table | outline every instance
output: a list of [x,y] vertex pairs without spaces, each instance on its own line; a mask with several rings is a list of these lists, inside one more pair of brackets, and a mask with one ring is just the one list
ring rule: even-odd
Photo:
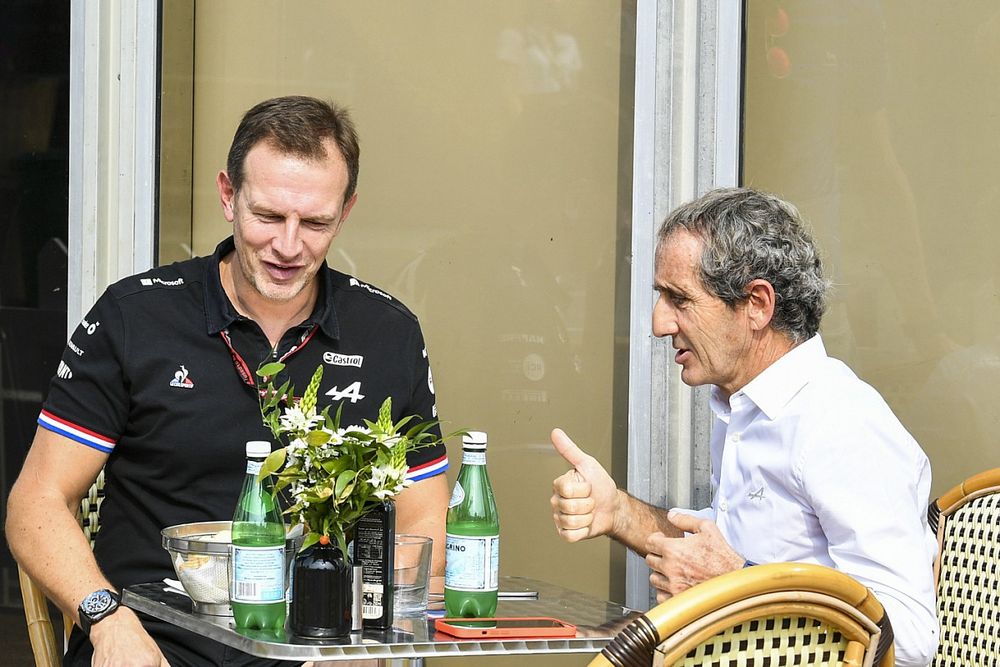
[[[569,653],[597,653],[638,613],[623,606],[597,599],[563,587],[524,577],[501,577],[500,590],[523,597],[500,599],[496,616],[549,616],[561,619],[577,626],[577,636],[573,638],[543,639],[460,639],[435,631],[433,625],[435,606],[440,610],[442,603],[432,603],[429,614],[417,617],[397,618],[392,631],[355,633],[348,638],[337,640],[311,640],[295,637],[286,631],[271,632],[236,630],[231,617],[211,616],[193,613],[189,597],[171,591],[162,583],[141,584],[125,587],[121,602],[128,607],[210,638],[253,655],[275,659],[301,660],[346,660],[355,659],[410,660],[413,665],[421,665],[426,657]],[[531,598],[526,591],[537,591],[537,597]]]

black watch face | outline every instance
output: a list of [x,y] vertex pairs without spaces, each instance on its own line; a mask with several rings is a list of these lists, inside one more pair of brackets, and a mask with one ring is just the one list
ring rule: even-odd
[[108,610],[114,604],[114,600],[108,590],[99,590],[87,596],[81,604],[81,610],[89,616],[93,616]]

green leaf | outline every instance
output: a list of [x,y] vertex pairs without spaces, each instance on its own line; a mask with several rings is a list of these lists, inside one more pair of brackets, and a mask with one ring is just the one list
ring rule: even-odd
[[283,467],[286,457],[286,451],[282,446],[272,452],[265,460],[259,473],[257,478],[262,479],[278,471]]
[[308,548],[319,542],[321,535],[316,532],[310,532],[306,534],[306,535],[302,545],[299,551],[303,551]]
[[344,499],[344,491],[347,487],[355,478],[357,474],[355,470],[345,470],[338,475],[335,490],[335,494],[338,499]]
[[309,446],[320,446],[330,441],[330,434],[323,431],[314,430],[309,432],[306,436],[305,440]]
[[256,374],[260,377],[264,378],[273,377],[285,368],[285,364],[278,362],[273,362],[264,364],[257,369]]
[[334,477],[346,468],[349,462],[347,458],[343,457],[339,457],[339,458],[327,460],[321,463],[321,467],[332,477]]

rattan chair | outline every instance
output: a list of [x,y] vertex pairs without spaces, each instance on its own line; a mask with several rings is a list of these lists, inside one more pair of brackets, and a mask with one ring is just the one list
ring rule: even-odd
[[[57,667],[62,664],[63,648],[73,626],[73,622],[67,615],[63,616],[64,639],[62,648],[57,644],[46,597],[38,586],[19,565],[18,572],[27,628],[36,667]],[[96,536],[100,528],[99,512],[104,496],[104,473],[102,469],[97,479],[81,502],[80,513],[81,526],[92,547]]]
[[894,660],[891,627],[880,603],[866,587],[844,573],[826,567],[800,563],[773,563],[743,569],[708,580],[673,597],[631,622],[591,661],[590,666],[637,667],[651,665],[655,655],[666,666],[762,667],[766,665],[867,666],[892,667]]
[[937,591],[937,612],[940,625],[940,643],[933,665],[939,667],[978,665],[995,665],[1000,658],[1000,535],[1000,467],[969,478],[930,504],[928,513],[930,525],[937,535],[939,547],[934,573]]

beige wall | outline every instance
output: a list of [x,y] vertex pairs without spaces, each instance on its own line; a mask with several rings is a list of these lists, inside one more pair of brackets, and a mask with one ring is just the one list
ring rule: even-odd
[[[241,114],[260,99],[283,94],[306,94],[335,99],[352,109],[363,142],[358,203],[329,257],[331,264],[394,293],[421,317],[429,347],[440,412],[447,429],[474,428],[490,432],[490,469],[502,520],[501,573],[538,577],[607,599],[624,578],[621,567],[612,575],[612,547],[607,540],[567,546],[555,534],[548,502],[552,479],[567,468],[548,443],[548,431],[559,424],[611,468],[612,446],[624,453],[624,390],[612,391],[627,364],[628,243],[633,42],[622,34],[622,10],[618,2],[582,3],[540,0],[397,2],[257,2],[216,0],[195,4],[193,139],[193,252],[207,254],[230,230],[221,215],[213,183]],[[453,480],[462,456],[458,442],[451,452]]]
[[935,496],[978,470],[1000,465],[995,442],[1000,411],[1000,273],[996,256],[1000,233],[996,220],[1000,199],[997,118],[1000,90],[994,83],[1000,63],[1000,6],[991,0],[957,3],[915,3],[907,1],[825,3],[801,0],[751,1],[748,8],[743,182],[777,192],[797,204],[814,227],[836,290],[822,330],[829,349],[880,391],[927,452],[933,465]]

